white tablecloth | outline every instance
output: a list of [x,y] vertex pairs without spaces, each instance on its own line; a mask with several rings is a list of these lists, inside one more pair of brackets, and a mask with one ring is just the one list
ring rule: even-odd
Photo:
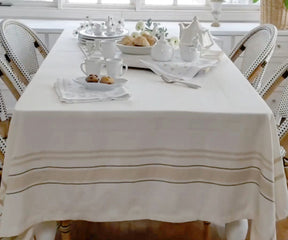
[[252,219],[251,240],[271,240],[275,235],[275,220],[287,217],[287,193],[283,169],[279,154],[279,145],[272,113],[264,102],[228,58],[224,57],[217,67],[202,75],[196,76],[203,79],[203,87],[196,90],[181,85],[164,83],[161,79],[150,71],[130,69],[124,77],[129,80],[126,85],[132,97],[124,101],[118,101],[66,104],[59,101],[52,86],[59,77],[72,78],[82,76],[79,66],[83,58],[77,46],[77,39],[73,39],[71,32],[67,30],[62,35],[16,106],[9,132],[8,148],[1,187],[1,202],[0,237],[19,235],[32,226],[43,221],[61,220],[115,221],[126,220],[149,219],[173,222],[182,222],[196,220],[205,220],[217,223],[225,223],[240,219]]

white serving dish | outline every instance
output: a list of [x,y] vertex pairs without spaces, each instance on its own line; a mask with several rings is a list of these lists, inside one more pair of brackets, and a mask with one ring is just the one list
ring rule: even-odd
[[120,43],[117,43],[117,47],[119,48],[121,52],[125,54],[136,55],[150,55],[152,46],[146,47],[136,46],[132,46],[124,45]]
[[121,87],[127,82],[127,79],[121,78],[114,79],[114,83],[112,84],[99,83],[89,82],[86,81],[86,77],[79,77],[75,79],[75,81],[81,84],[87,89],[101,91],[108,91],[116,88]]

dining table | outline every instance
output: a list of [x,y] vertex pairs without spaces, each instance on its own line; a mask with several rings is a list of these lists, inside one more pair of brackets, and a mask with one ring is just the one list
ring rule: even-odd
[[84,59],[84,54],[80,50],[78,40],[72,33],[73,28],[65,28],[61,35],[15,106],[10,126],[0,192],[0,237],[24,236],[31,229],[38,224],[51,221],[80,220],[99,222],[125,221],[146,219],[177,223],[198,220],[208,221],[217,224],[224,224],[243,219],[251,220],[250,240],[269,240],[276,239],[276,221],[288,217],[288,202],[286,182],[275,121],[272,113],[268,106],[238,69],[224,53],[216,65],[194,77],[202,87],[196,89],[177,83],[168,83],[162,80],[160,76],[147,69],[130,67],[123,77],[126,81],[124,85],[127,96],[120,99],[85,102],[62,102],[55,90],[57,81],[65,79],[70,82],[79,77],[85,77],[79,68]]

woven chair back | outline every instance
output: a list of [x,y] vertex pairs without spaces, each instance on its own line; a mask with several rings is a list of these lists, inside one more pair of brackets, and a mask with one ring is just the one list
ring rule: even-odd
[[15,20],[9,19],[5,19],[0,24],[0,39],[3,46],[6,52],[6,59],[10,62],[11,66],[16,73],[19,79],[26,85],[31,81],[32,77],[37,71],[41,62],[41,58],[45,58],[48,54],[48,50],[45,45],[37,35],[34,31],[27,26]]
[[[268,80],[265,85],[263,85],[259,92],[260,96],[262,96],[264,100],[267,100],[269,97],[278,87],[288,76],[288,59],[286,59],[276,70],[273,74]],[[288,96],[283,95],[283,99],[282,101],[284,104],[284,101],[288,100]]]
[[[23,93],[25,89],[25,85],[18,79],[4,59],[3,60],[0,56],[0,77],[2,81],[3,81],[10,91],[13,96],[14,96],[17,101]],[[8,136],[9,127],[11,118],[9,117],[7,108],[4,97],[3,96],[1,90],[0,91],[0,176],[1,174],[2,164],[4,160],[4,156],[6,151],[6,140]]]
[[8,113],[6,105],[2,94],[0,90],[0,176],[2,173],[2,165],[6,151],[6,139],[8,135],[8,132],[10,120],[8,116]]
[[235,46],[230,55],[230,59],[234,62],[241,56],[243,56],[243,60],[240,69],[243,74],[250,82],[255,89],[259,90],[261,86],[262,80],[268,63],[273,53],[276,44],[277,34],[277,28],[273,25],[269,24],[265,24],[255,28],[245,35],[236,46]]
[[23,93],[25,89],[25,85],[20,81],[14,73],[11,68],[5,61],[6,60],[0,58],[0,77],[2,81],[3,81],[10,91],[13,96],[14,96],[17,101]]

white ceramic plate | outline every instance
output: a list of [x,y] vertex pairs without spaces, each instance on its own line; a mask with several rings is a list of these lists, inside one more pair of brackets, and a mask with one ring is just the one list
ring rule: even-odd
[[133,46],[129,46],[118,43],[117,42],[117,47],[119,48],[121,52],[125,54],[138,55],[150,55],[152,46],[147,47]]
[[92,32],[87,31],[87,29],[83,29],[79,32],[78,36],[79,40],[83,40],[82,39],[86,40],[103,39],[119,39],[128,34],[128,30],[124,29],[124,30],[120,32],[116,32],[112,33],[102,32],[102,33],[97,35]]
[[87,89],[101,91],[108,91],[116,88],[121,87],[127,82],[127,80],[123,78],[120,78],[114,79],[114,83],[112,84],[96,83],[92,82],[88,82],[86,81],[86,77],[78,77],[80,78],[76,78],[75,81],[81,84]]

